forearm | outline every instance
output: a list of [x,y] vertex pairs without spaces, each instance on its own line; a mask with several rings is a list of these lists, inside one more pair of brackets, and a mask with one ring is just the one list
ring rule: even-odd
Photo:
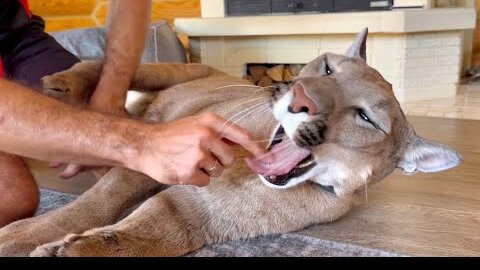
[[101,164],[127,166],[132,157],[138,153],[139,143],[142,142],[146,124],[135,121],[83,110],[78,110],[56,100],[43,96],[17,84],[0,79],[0,151],[50,161],[57,161],[96,165]]
[[140,62],[141,55],[144,47],[148,25],[150,20],[150,12],[151,0],[139,0],[135,1],[127,0],[113,0],[110,5],[110,9],[108,19],[106,43],[106,57],[101,77],[93,98],[99,100],[106,100],[102,97],[108,96],[108,100],[114,103],[111,107],[123,107],[125,102],[127,91],[132,77]]

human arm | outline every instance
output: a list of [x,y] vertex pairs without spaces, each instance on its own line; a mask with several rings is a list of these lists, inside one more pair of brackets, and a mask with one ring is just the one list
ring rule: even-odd
[[129,129],[137,126],[137,124],[127,120],[120,120],[114,117],[108,117],[100,113],[78,110],[56,100],[43,96],[15,83],[0,79],[0,147],[1,151],[43,160],[56,161],[81,162],[87,164],[122,165],[123,160],[135,149],[132,145],[127,145],[126,135],[121,130],[125,128]]
[[89,101],[88,108],[97,111],[114,114],[123,114],[127,91],[132,77],[140,62],[141,55],[144,47],[148,25],[150,21],[151,0],[139,0],[135,1],[127,0],[111,0],[107,23],[105,60],[100,79],[92,96]]
[[[151,0],[139,0],[135,1],[127,0],[112,0],[110,4],[106,30],[106,46],[104,63],[99,81],[87,105],[87,108],[94,111],[116,115],[126,116],[125,105],[126,97],[129,85],[132,77],[139,64],[142,52],[144,47],[148,25],[150,20]],[[88,168],[79,164],[69,164],[60,175],[63,178],[69,178]],[[59,166],[63,163],[52,163],[53,167]]]
[[[34,92],[20,85],[0,79],[0,151],[55,162],[61,161],[91,165],[121,166],[147,174],[159,182],[167,184],[183,184],[206,185],[212,176],[221,175],[221,168],[209,176],[201,170],[210,167],[216,158],[227,167],[233,160],[233,149],[222,140],[227,139],[239,144],[257,156],[263,154],[263,150],[249,138],[248,132],[235,125],[231,126],[221,117],[211,114],[187,118],[164,125],[156,125],[85,110],[80,110],[58,101]],[[226,131],[219,130],[226,125],[230,127]]]

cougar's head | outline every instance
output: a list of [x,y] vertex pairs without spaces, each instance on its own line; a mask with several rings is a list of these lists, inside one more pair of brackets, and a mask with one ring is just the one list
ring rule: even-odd
[[279,125],[272,137],[268,153],[265,157],[247,161],[250,168],[260,175],[263,182],[270,187],[279,188],[287,188],[306,181],[312,181],[338,196],[348,195],[370,183],[378,181],[388,175],[397,167],[409,174],[416,172],[435,172],[451,168],[459,164],[462,158],[456,151],[447,146],[425,140],[417,136],[407,121],[392,90],[392,86],[377,71],[366,64],[366,39],[368,30],[364,29],[357,37],[354,43],[344,55],[326,53],[306,65],[292,84],[280,86],[274,95],[272,103],[274,116],[278,120]]

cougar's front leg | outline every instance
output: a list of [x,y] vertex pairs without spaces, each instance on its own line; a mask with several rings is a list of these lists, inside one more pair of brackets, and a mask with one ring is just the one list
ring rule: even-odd
[[[103,62],[87,61],[73,65],[70,69],[48,76],[42,77],[43,87],[43,92],[48,95],[75,106],[82,106],[87,103],[97,84],[100,78]],[[130,89],[143,92],[155,92],[177,84],[184,83],[190,81],[224,73],[206,65],[198,64],[164,63],[141,64],[131,79]]]
[[[179,187],[188,191],[169,193],[168,190],[160,193],[149,199],[131,214],[116,224],[87,231],[82,234],[75,234],[69,235],[62,240],[38,247],[30,256],[154,256],[178,256],[188,253],[201,247],[207,242],[203,228],[208,218],[202,210],[202,204],[194,192],[188,192],[193,187]],[[179,189],[177,186],[170,189]]]
[[38,247],[30,256],[178,256],[187,254],[208,244],[253,237],[263,235],[295,231],[315,223],[334,220],[345,213],[349,208],[350,202],[339,200],[331,193],[319,191],[312,185],[285,190],[273,190],[260,183],[254,184],[242,180],[228,186],[214,183],[205,188],[184,187],[176,186],[160,193],[149,199],[130,215],[116,224],[87,231],[82,234],[70,235],[59,241]]
[[74,66],[67,70],[50,75],[42,78],[43,86],[43,93],[47,95],[55,98],[74,106],[82,107],[87,103],[97,84],[101,75],[102,63],[100,62],[87,61],[75,64]]
[[162,186],[148,177],[142,174],[119,168],[113,168],[93,187],[73,202],[61,208],[36,217],[16,222],[0,229],[0,256],[26,256],[38,246],[47,243],[61,239],[66,235],[70,233],[80,233],[93,228],[104,226],[114,223],[125,210],[152,195],[162,189]]

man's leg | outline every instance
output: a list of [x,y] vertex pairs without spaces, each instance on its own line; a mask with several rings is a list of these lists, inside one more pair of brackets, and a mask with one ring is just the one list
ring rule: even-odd
[[0,228],[16,220],[32,216],[35,212],[39,202],[39,196],[36,182],[21,158],[13,155],[0,152]]

